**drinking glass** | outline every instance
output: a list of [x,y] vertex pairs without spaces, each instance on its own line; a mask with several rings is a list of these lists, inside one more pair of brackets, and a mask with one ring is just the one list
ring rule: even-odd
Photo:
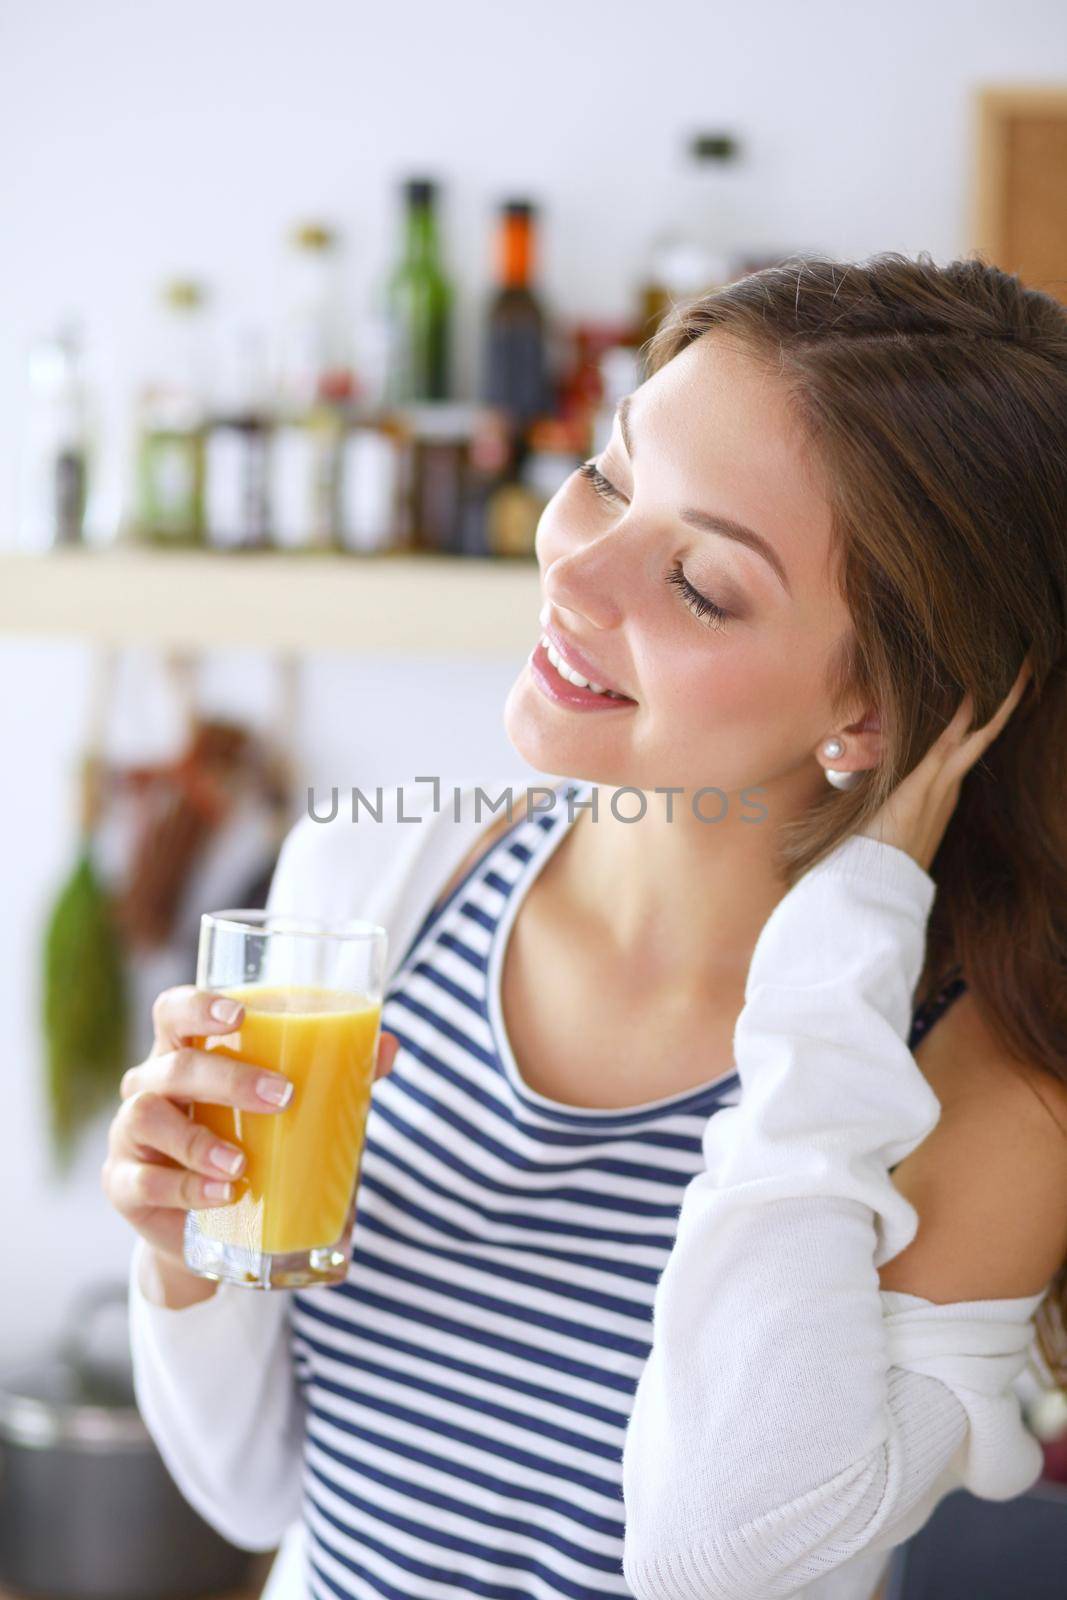
[[215,1103],[192,1102],[187,1115],[245,1150],[247,1164],[235,1182],[233,1203],[187,1213],[183,1241],[184,1262],[197,1275],[254,1288],[292,1288],[339,1283],[345,1279],[351,1252],[360,1164],[377,1058],[387,943],[386,929],[362,920],[328,923],[314,918],[240,909],[204,914],[201,919],[196,981],[199,988],[240,1001],[246,1007],[239,1025],[230,1032],[195,1038],[194,1046],[285,1074],[295,1089],[283,1109],[259,1113]]

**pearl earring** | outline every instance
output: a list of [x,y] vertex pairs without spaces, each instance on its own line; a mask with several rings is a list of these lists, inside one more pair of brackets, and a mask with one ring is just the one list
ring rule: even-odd
[[[824,774],[827,780],[831,785],[840,790],[848,790],[855,786],[860,780],[863,774],[859,771],[853,772],[824,767]],[[823,747],[823,754],[829,758],[838,758],[844,753],[844,745],[840,739],[834,738],[827,741]]]

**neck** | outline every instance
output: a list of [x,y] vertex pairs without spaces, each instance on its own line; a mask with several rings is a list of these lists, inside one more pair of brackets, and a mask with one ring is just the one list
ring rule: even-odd
[[[570,917],[623,967],[629,966],[641,981],[699,993],[728,977],[743,982],[759,932],[787,888],[775,857],[781,825],[803,814],[819,794],[806,770],[762,786],[747,805],[740,795],[703,794],[699,803],[703,815],[720,821],[701,821],[692,811],[692,791],[673,796],[673,820],[667,820],[667,796],[646,790],[647,810],[637,822],[620,821],[611,811],[612,786],[596,785],[597,815],[580,810],[551,863]],[[623,794],[617,805],[622,816],[635,816],[641,811],[636,794]]]

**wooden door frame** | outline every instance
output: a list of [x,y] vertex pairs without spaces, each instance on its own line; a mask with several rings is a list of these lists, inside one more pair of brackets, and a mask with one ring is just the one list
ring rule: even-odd
[[974,153],[970,229],[972,245],[988,261],[999,264],[1004,246],[1004,123],[1021,112],[1059,112],[1067,119],[1067,86],[1060,84],[999,84],[979,86],[974,92]]

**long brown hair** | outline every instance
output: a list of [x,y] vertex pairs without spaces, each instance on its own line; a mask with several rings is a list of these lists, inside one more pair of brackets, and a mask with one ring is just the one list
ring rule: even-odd
[[[937,884],[917,996],[928,996],[959,967],[986,1023],[1012,1060],[1037,1064],[1067,1083],[1067,308],[977,257],[942,265],[888,251],[857,264],[804,256],[759,271],[675,308],[644,349],[646,376],[711,329],[738,338],[786,382],[828,487],[841,585],[853,627],[832,668],[830,690],[838,712],[852,692],[878,708],[884,744],[882,762],[851,791],[832,790],[783,831],[781,865],[789,884],[873,814],[922,756],[970,690],[977,723],[987,722],[1005,698],[1028,651],[1034,675],[1004,729],[963,780],[960,797],[930,871]],[[1051,1377],[1067,1388],[1067,1262],[1037,1314],[1038,1345]]]

